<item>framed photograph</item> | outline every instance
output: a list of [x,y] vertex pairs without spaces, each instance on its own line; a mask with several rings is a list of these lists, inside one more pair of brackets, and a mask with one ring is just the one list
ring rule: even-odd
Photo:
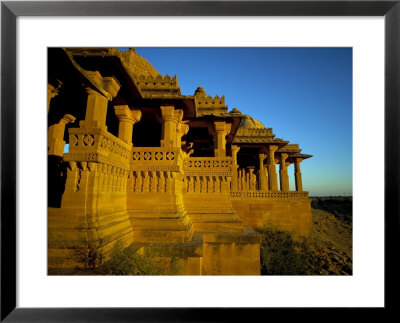
[[[273,308],[394,308],[391,292],[398,286],[393,257],[398,243],[398,127],[400,55],[399,1],[209,1],[37,2],[6,1],[2,2],[1,97],[1,320],[10,321],[164,321],[235,321],[242,315],[251,315]],[[329,211],[347,225],[352,256],[336,273],[327,263],[323,269],[265,270],[257,234],[267,222],[307,237],[308,227],[320,221],[311,215],[311,202],[314,210]],[[274,125],[274,110],[260,115],[261,104],[283,110],[285,105],[268,101],[266,88],[256,87],[264,72],[277,101],[295,106],[300,101],[315,108],[287,110],[290,122]],[[127,256],[117,248],[130,245],[132,241],[138,242],[133,253],[140,261],[157,260],[156,272],[146,264],[135,270],[109,265],[115,259]],[[304,171],[317,177],[322,186],[311,186],[311,200],[302,184],[300,162],[317,151],[318,164],[327,174],[318,175],[316,166]],[[313,146],[302,151],[303,139],[296,143],[280,137],[279,127],[299,133],[298,138],[309,138]],[[171,65],[182,64],[183,81],[156,71],[164,62]],[[287,201],[303,219],[298,222],[280,211]],[[188,93],[182,82],[195,83],[204,68],[209,76]],[[282,77],[284,70],[301,74],[301,82]],[[334,170],[348,174],[345,186],[332,186],[341,180]],[[239,218],[221,211],[225,202]],[[186,209],[179,219],[167,209]],[[305,101],[300,94],[310,88],[316,89]],[[228,107],[223,94],[235,97]],[[345,162],[339,155],[344,149],[349,157]],[[293,252],[303,252],[297,241]],[[81,236],[91,243],[80,246]],[[337,195],[341,198],[319,198],[325,195]],[[218,85],[207,93],[209,83]],[[227,93],[212,92],[223,87]],[[331,259],[343,256],[332,253]]]

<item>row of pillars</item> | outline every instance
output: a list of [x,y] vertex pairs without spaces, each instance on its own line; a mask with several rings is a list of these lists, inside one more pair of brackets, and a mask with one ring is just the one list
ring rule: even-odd
[[[100,128],[107,130],[106,124],[106,120],[108,101],[111,101],[117,94],[121,86],[114,77],[101,77],[100,73],[94,72],[89,75],[94,79],[96,84],[101,85],[101,92],[87,87],[88,94],[85,120],[80,122],[80,126],[87,129]],[[161,147],[181,148],[181,138],[188,132],[189,128],[186,122],[182,121],[183,117],[183,110],[175,110],[174,106],[161,106],[162,124],[162,137],[160,143]],[[270,145],[268,147],[267,154],[259,154],[259,181],[261,190],[278,190],[278,184],[275,160],[275,156],[278,146]],[[134,124],[140,121],[141,117],[141,110],[131,110],[128,105],[114,106],[115,113],[119,121],[118,138],[132,146],[132,134]],[[75,120],[73,116],[69,115],[65,115],[62,119],[59,124],[53,125],[49,131],[49,154],[54,154],[62,156],[65,143],[63,139],[66,124]],[[231,129],[231,125],[221,121],[215,121],[214,126],[215,130],[214,134],[215,157],[226,157],[226,137],[229,133]],[[280,189],[283,191],[289,191],[289,182],[287,168],[290,163],[286,163],[289,154],[284,153],[280,153]],[[295,158],[295,175],[296,191],[302,191],[302,184],[300,168],[301,158]],[[48,89],[48,109],[49,111],[51,99],[58,94],[58,89],[49,84]],[[237,165],[237,152],[241,149],[237,146],[232,146],[232,156],[234,161],[234,165]],[[233,182],[237,184],[237,172],[233,171],[234,175]],[[264,166],[264,161],[267,157],[267,167]]]
[[[120,86],[115,77],[103,77],[98,73],[94,72],[89,75],[97,81],[95,82],[101,89],[100,91],[90,88],[86,89],[88,95],[87,100],[85,119],[80,122],[80,127],[85,128],[89,130],[99,128],[107,130],[106,121],[108,102],[112,100],[118,93]],[[160,143],[161,147],[181,148],[181,137],[188,132],[189,128],[187,122],[183,121],[183,110],[175,110],[174,106],[161,106],[162,124],[162,137]],[[128,105],[114,106],[115,113],[119,121],[118,134],[118,138],[132,146],[132,133],[134,124],[140,121],[142,115],[140,110],[131,110]],[[75,120],[73,116],[69,115],[65,115],[59,123],[50,127],[49,132],[49,146],[55,139],[64,146],[63,138],[66,124]],[[48,84],[48,112],[50,108],[51,99],[58,95],[58,89],[52,85]],[[56,154],[62,156],[63,147],[56,145],[59,147],[49,149],[52,153],[56,152]]]
[[[161,106],[162,124],[162,137],[160,141],[160,147],[180,148],[182,143],[181,140],[182,136],[188,132],[189,128],[185,121],[182,121],[183,117],[183,110],[175,110],[174,106]],[[118,138],[130,145],[132,145],[132,139],[133,125],[141,120],[141,110],[132,110],[126,105],[122,106],[115,106],[114,109],[119,122]]]
[[[275,156],[278,146],[270,145],[267,150],[267,154],[259,154],[259,189],[266,191],[270,190],[274,191],[278,191],[278,177],[276,169]],[[287,167],[291,164],[286,161],[289,156],[287,153],[279,153],[279,163],[280,167],[279,171],[280,185],[280,191],[289,191],[289,180],[288,171]],[[303,158],[295,158],[294,167],[295,171],[294,174],[296,191],[303,191],[301,173],[300,168],[300,164]],[[241,147],[234,145],[232,147],[232,153],[234,169],[233,174],[233,191],[238,189],[237,183],[238,183],[237,173],[236,169],[238,168],[237,161],[237,154]],[[267,164],[264,166],[264,160],[267,159]]]

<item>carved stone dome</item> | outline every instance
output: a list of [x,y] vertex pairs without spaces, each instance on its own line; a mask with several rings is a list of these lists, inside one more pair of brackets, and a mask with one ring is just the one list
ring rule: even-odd
[[247,115],[245,115],[242,120],[239,126],[239,130],[242,129],[266,129],[266,128],[262,123],[255,119]]
[[206,95],[206,93],[203,87],[198,87],[195,92],[194,94],[195,96],[200,94],[202,95]]
[[233,114],[242,114],[242,113],[239,109],[235,108],[234,108],[228,113]]

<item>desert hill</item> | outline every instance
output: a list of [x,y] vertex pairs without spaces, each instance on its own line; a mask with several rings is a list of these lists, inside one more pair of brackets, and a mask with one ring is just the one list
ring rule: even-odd
[[315,249],[315,256],[319,261],[318,270],[320,274],[337,275],[352,275],[352,197],[316,197],[312,199],[313,236]]

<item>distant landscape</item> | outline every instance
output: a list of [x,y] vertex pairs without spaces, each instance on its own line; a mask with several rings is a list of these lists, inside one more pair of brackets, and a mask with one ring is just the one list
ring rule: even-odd
[[320,274],[341,275],[352,275],[352,269],[352,197],[342,197],[311,197],[312,201],[313,236],[316,249],[316,255],[320,262]]

